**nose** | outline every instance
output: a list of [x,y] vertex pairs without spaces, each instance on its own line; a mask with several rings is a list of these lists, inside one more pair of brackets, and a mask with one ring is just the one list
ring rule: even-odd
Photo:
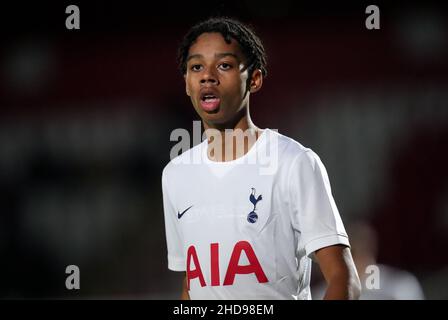
[[203,74],[200,80],[200,84],[202,85],[207,84],[218,85],[219,83],[218,77],[216,75],[212,70],[208,68]]

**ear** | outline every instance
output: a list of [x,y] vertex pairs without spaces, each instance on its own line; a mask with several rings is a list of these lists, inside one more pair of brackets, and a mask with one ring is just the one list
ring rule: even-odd
[[190,92],[186,79],[186,74],[184,74],[185,86],[185,88],[187,96],[191,96],[190,93]]
[[262,71],[259,69],[255,69],[252,74],[251,80],[250,83],[250,93],[254,93],[261,89],[263,82],[263,78]]

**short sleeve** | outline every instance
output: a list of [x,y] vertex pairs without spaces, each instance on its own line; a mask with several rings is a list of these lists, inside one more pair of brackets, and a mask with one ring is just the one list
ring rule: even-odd
[[291,203],[293,227],[300,236],[297,248],[299,252],[304,250],[306,255],[312,258],[312,254],[317,250],[328,246],[340,244],[349,246],[348,238],[341,218],[333,197],[327,172],[323,164],[317,154],[310,149],[298,155],[292,163],[289,172],[290,199]]
[[162,182],[163,204],[165,224],[166,237],[168,256],[168,269],[175,271],[185,271],[185,257],[183,247],[183,240],[182,235],[177,222],[177,216],[172,202],[169,195],[169,190],[167,178],[166,167],[162,174]]

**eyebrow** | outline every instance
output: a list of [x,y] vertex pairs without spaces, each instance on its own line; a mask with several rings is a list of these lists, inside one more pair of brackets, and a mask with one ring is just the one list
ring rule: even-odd
[[[231,56],[238,60],[239,60],[238,56],[236,54],[229,52],[226,52],[222,53],[217,53],[215,54],[215,58],[221,58],[229,56]],[[194,58],[203,58],[203,55],[201,54],[194,54],[189,56],[188,56],[186,61],[188,62],[190,60]]]

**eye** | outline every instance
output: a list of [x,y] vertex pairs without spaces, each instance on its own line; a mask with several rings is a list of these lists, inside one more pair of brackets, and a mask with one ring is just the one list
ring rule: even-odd
[[230,64],[226,63],[221,63],[218,67],[222,70],[229,70],[232,66]]
[[196,72],[202,70],[202,66],[199,64],[193,64],[190,68],[190,70]]

